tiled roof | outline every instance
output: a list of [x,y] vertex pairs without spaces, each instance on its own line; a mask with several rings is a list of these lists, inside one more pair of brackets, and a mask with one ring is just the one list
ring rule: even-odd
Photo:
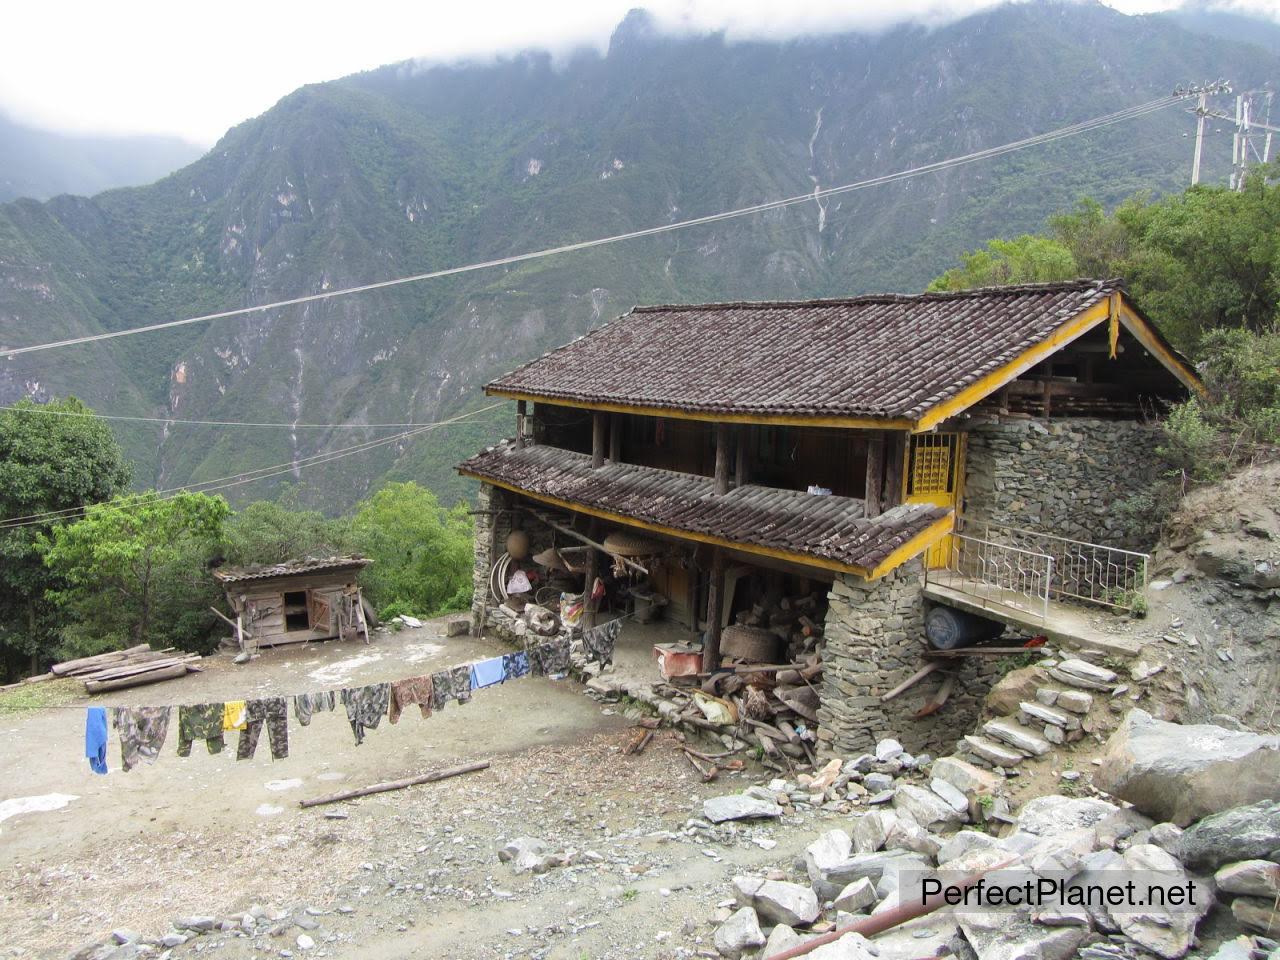
[[918,295],[880,295],[830,300],[641,307],[491,382],[487,390],[587,404],[602,403],[700,413],[913,419],[1046,339],[1067,321],[1121,289],[1119,281],[1082,280]]
[[902,505],[873,518],[865,518],[863,500],[748,485],[715,496],[713,478],[629,464],[610,464],[592,470],[590,456],[550,446],[533,446],[520,449],[505,444],[475,455],[458,466],[461,472],[568,505],[589,508],[681,533],[699,535],[793,555],[797,560],[814,559],[864,573],[873,571],[898,548],[949,515],[950,510],[923,504]]
[[276,564],[221,568],[213,570],[213,577],[224,583],[270,579],[323,572],[361,569],[373,561],[360,557],[336,557],[334,558],[295,560]]

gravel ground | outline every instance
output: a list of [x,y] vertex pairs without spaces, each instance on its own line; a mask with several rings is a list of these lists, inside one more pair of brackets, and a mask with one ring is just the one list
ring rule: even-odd
[[[253,760],[236,762],[232,750],[210,757],[199,743],[188,760],[175,756],[173,731],[159,762],[121,774],[113,739],[110,776],[93,776],[82,757],[84,705],[95,702],[175,703],[279,693],[384,680],[501,652],[496,644],[464,638],[442,639],[438,623],[419,630],[379,635],[371,647],[331,644],[268,653],[245,668],[214,657],[202,675],[128,692],[128,700],[93,699],[0,717],[0,800],[60,793],[76,798],[59,810],[22,814],[0,824],[0,952],[22,957],[65,957],[78,946],[122,927],[153,939],[169,933],[173,920],[200,914],[223,919],[257,908],[256,936],[211,932],[174,948],[171,955],[365,957],[674,957],[710,947],[710,916],[734,873],[792,860],[819,828],[811,815],[799,831],[780,824],[719,830],[712,839],[682,830],[705,796],[741,789],[749,780],[729,774],[706,786],[685,762],[672,731],[661,731],[639,758],[620,754],[632,731],[621,707],[594,703],[575,682],[529,678],[484,692],[425,721],[411,711],[394,728],[385,723],[356,748],[343,713],[319,714],[307,729],[292,725],[290,758],[272,762],[264,742]],[[336,805],[300,810],[296,800],[478,759],[492,760],[490,770]],[[517,836],[537,836],[559,850],[578,850],[580,863],[541,875],[515,875],[496,850]]]

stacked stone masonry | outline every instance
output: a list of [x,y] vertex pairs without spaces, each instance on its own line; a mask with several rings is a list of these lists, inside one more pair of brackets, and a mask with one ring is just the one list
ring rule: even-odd
[[1122,548],[1149,551],[1158,539],[1158,516],[1154,504],[1145,504],[1163,467],[1156,451],[1160,435],[1157,426],[1122,420],[1070,419],[1051,421],[1018,419],[978,425],[969,432],[963,521],[978,535],[984,521]]
[[973,727],[980,713],[982,702],[994,678],[991,664],[980,663],[980,658],[958,658],[955,670],[955,685],[943,711],[917,721],[913,716],[943,682],[941,670],[887,703],[880,699],[920,669],[926,648],[923,629],[922,564],[918,558],[872,582],[850,575],[838,575],[831,586],[825,632],[824,672],[818,734],[824,755],[854,755],[871,750],[879,739],[895,737],[911,752],[948,753],[953,747],[959,731]]

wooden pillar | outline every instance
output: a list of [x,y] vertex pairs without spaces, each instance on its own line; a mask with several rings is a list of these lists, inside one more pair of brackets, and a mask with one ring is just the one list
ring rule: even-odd
[[[593,547],[588,550],[583,601],[582,625],[584,629],[591,629],[597,624],[597,612],[591,597],[592,591],[599,572],[599,552]],[[593,540],[598,540],[598,523],[593,519],[588,525],[588,536]],[[603,416],[596,413],[597,417]]]
[[621,463],[622,417],[615,413],[610,415],[609,426],[609,449],[608,458],[611,463]]
[[735,485],[740,487],[749,483],[747,454],[748,450],[749,424],[739,424],[736,429],[736,456],[734,473]]
[[867,434],[866,449],[865,496],[865,516],[870,517],[878,516],[882,512],[884,471],[885,439],[883,432],[877,431]]
[[716,670],[720,665],[720,648],[723,593],[724,592],[725,559],[722,549],[713,547],[711,568],[709,574],[706,620],[707,624],[703,652],[702,669],[704,673]]
[[525,428],[527,412],[527,404],[525,400],[517,400],[517,421],[516,444],[516,448],[524,448],[525,444]]
[[905,461],[909,442],[909,434],[904,431],[894,431],[888,434],[885,445],[885,479],[881,494],[881,509],[887,510],[900,504],[902,497]]
[[593,415],[592,468],[597,469],[603,466],[605,459],[606,414],[597,410]]
[[724,423],[716,423],[715,428],[716,454],[715,459],[715,494],[722,495],[729,491],[729,425]]

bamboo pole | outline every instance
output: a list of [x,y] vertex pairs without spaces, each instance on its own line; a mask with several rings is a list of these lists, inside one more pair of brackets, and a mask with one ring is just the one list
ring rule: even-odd
[[366,787],[341,792],[317,798],[299,801],[300,808],[307,808],[405,788],[414,785],[437,781],[488,768],[491,762],[486,760],[475,762],[403,779],[376,784]]

